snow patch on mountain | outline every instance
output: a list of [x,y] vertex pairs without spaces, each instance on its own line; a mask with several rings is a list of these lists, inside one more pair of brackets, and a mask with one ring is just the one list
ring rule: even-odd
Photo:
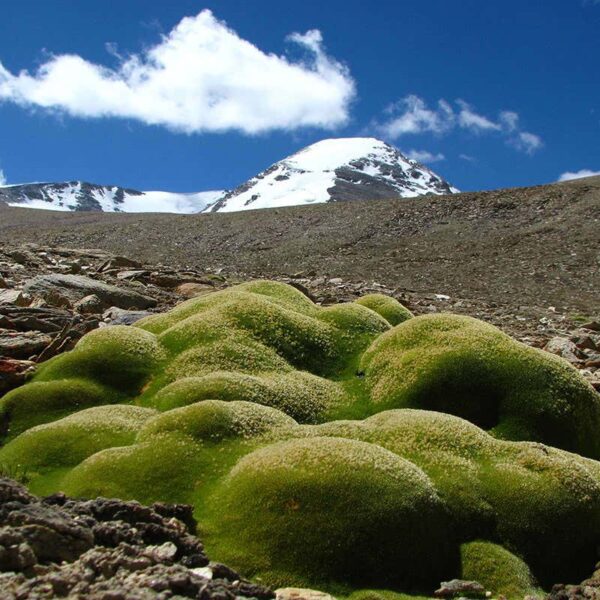
[[11,206],[63,211],[137,212],[196,213],[204,210],[224,194],[221,190],[185,194],[159,191],[142,192],[117,186],[102,186],[79,181],[63,183],[42,183],[20,184],[0,187],[0,200]]
[[251,209],[277,207],[345,200],[408,197],[429,194],[450,194],[458,191],[428,168],[414,160],[408,158],[392,146],[374,138],[339,138],[324,140],[311,145],[291,156],[276,163],[258,175],[224,196],[205,210],[216,212],[230,212]]

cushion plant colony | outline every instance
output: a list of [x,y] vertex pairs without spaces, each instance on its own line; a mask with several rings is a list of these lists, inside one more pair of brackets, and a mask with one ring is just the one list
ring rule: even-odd
[[168,312],[144,319],[132,327],[114,326],[90,332],[74,349],[43,364],[32,381],[0,400],[5,443],[0,450],[0,464],[26,468],[34,493],[61,491],[76,496],[193,503],[210,556],[269,584],[310,586],[357,598],[390,598],[402,593],[430,593],[440,581],[456,577],[478,580],[495,594],[517,597],[560,580],[581,580],[594,569],[600,533],[600,400],[591,386],[566,361],[518,343],[491,325],[467,317],[443,314],[415,317],[392,298],[372,294],[352,303],[319,308],[292,286],[259,280],[190,300]]

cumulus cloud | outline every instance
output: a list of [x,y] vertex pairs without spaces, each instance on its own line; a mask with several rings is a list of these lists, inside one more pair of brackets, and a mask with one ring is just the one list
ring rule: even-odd
[[558,181],[561,182],[587,177],[598,176],[600,175],[600,171],[594,171],[587,169],[582,169],[576,172],[566,172],[560,175]]
[[422,163],[432,163],[441,161],[445,160],[445,155],[441,153],[432,153],[426,150],[417,150],[413,149],[407,152],[407,156],[413,160]]
[[466,130],[476,134],[497,133],[510,145],[520,151],[531,154],[543,147],[541,136],[522,130],[519,123],[519,115],[512,111],[501,111],[496,120],[478,113],[472,105],[461,99],[456,100],[453,104],[441,98],[434,107],[429,107],[423,99],[415,95],[409,95],[384,110],[384,120],[372,122],[372,128],[387,138],[396,139],[404,135],[429,133],[444,135],[458,129]]
[[189,133],[235,130],[251,134],[277,129],[289,130],[305,127],[333,128],[344,124],[348,119],[349,106],[355,94],[355,84],[347,68],[325,52],[321,33],[316,30],[288,35],[288,41],[304,49],[305,57],[295,61],[282,56],[266,53],[248,41],[241,38],[207,9],[192,17],[186,17],[155,45],[138,54],[122,57],[114,46],[109,46],[109,52],[118,64],[113,68],[93,63],[80,56],[69,54],[53,56],[32,73],[25,71],[13,75],[0,62],[0,99],[28,107],[38,107],[84,118],[114,117],[138,120],[146,124],[164,126],[172,130]]
[[[440,100],[435,108],[431,109],[427,107],[425,102],[419,97],[415,95],[410,95],[386,108],[385,113],[390,117],[378,127],[388,136],[394,139],[406,134],[413,134],[425,132],[431,132],[439,134],[446,132],[454,126],[454,113],[450,105],[445,100]],[[396,114],[401,111],[400,115]]]

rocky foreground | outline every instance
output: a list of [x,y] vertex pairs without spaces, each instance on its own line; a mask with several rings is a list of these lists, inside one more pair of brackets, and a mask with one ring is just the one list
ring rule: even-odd
[[106,600],[188,598],[228,600],[247,598],[266,600],[276,597],[274,592],[262,586],[248,582],[226,566],[209,561],[199,540],[193,535],[196,524],[190,506],[158,504],[148,508],[137,503],[99,498],[88,501],[74,501],[59,493],[41,500],[33,496],[22,486],[8,479],[0,479],[0,596],[1,600],[42,599],[60,597]]

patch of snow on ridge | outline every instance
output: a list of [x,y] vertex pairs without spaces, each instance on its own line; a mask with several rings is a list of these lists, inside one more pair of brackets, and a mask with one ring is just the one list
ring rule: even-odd
[[123,203],[119,205],[120,211],[133,213],[146,212],[160,212],[186,214],[201,212],[222,196],[224,192],[220,190],[193,193],[176,193],[157,191],[147,191],[138,196],[134,196],[126,194],[124,198]]
[[68,206],[58,202],[54,203],[51,203],[45,200],[37,199],[29,199],[22,202],[8,202],[7,205],[12,207],[19,208],[24,208],[48,210],[60,212],[70,212],[73,210]]

